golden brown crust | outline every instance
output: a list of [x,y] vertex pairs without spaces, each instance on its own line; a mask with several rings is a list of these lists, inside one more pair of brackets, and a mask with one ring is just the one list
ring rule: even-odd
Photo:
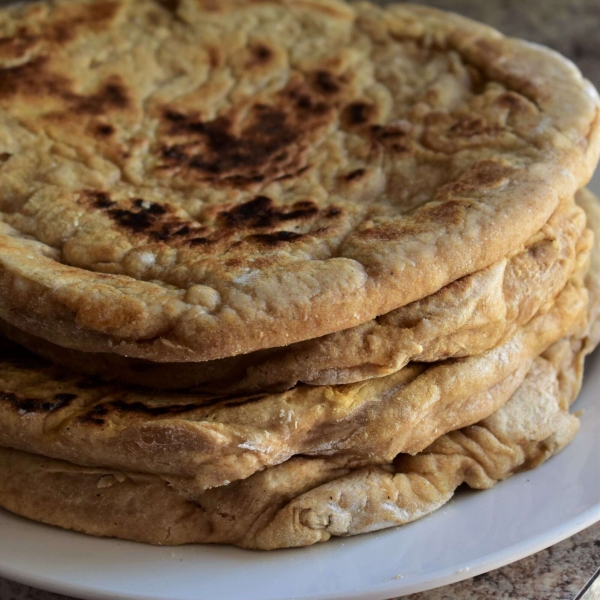
[[0,330],[10,339],[53,363],[106,380],[158,389],[187,389],[196,387],[198,391],[224,393],[283,391],[299,383],[318,385],[345,384],[390,374],[405,366],[410,361],[431,362],[481,353],[503,342],[553,300],[575,268],[578,245],[582,255],[589,255],[585,243],[585,213],[570,201],[561,204],[548,223],[527,242],[525,248],[483,270],[455,281],[436,293],[357,327],[285,347],[200,363],[155,363],[139,359],[130,359],[109,353],[85,353],[59,346],[0,321]]
[[209,360],[283,345],[352,327],[433,293],[450,282],[484,268],[518,248],[547,221],[559,203],[587,182],[598,156],[597,96],[572,65],[549,51],[507,38],[484,26],[436,11],[403,5],[380,9],[367,4],[347,5],[337,2],[223,2],[217,11],[197,0],[182,0],[177,15],[154,0],[66,0],[1,11],[0,36],[5,40],[0,53],[0,316],[25,331],[64,346],[164,361]]

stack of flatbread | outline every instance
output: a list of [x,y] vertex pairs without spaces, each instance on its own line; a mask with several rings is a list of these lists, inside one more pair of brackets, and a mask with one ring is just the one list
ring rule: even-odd
[[600,339],[600,249],[600,204],[585,190],[600,153],[599,98],[592,86],[561,56],[452,14],[404,4],[381,7],[327,0],[50,0],[0,10],[0,506],[25,517],[91,534],[162,544],[209,542],[261,549],[301,546],[402,524],[429,514],[449,500],[460,484],[482,490],[521,470],[533,468],[566,446],[578,430],[578,419],[568,411],[581,385],[583,359]]

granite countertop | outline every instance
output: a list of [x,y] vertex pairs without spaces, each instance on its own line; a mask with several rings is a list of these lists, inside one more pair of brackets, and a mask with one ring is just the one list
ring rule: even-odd
[[[563,542],[511,565],[459,583],[434,590],[408,596],[405,600],[571,600],[600,564],[600,523]],[[455,11],[488,23],[509,34],[549,45],[574,60],[586,76],[600,89],[600,0],[546,0],[526,2],[522,0],[412,0],[420,3]],[[66,597],[38,590],[0,578],[0,600],[68,600]]]

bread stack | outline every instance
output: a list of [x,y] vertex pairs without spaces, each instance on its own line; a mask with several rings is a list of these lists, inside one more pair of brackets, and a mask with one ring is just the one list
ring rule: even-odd
[[261,549],[299,546],[402,524],[426,515],[445,503],[462,482],[480,490],[552,456],[573,439],[579,420],[568,412],[581,384],[583,358],[600,339],[600,255],[593,234],[600,236],[600,208],[585,187],[600,153],[599,97],[563,57],[455,15],[412,5],[345,4],[337,0],[55,0],[0,11],[0,314],[2,333],[0,371],[0,506],[29,518],[88,533],[160,544],[211,542]]

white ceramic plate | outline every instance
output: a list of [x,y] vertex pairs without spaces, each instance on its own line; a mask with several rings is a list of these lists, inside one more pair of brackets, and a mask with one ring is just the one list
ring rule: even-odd
[[87,599],[193,600],[376,599],[390,598],[437,587],[494,569],[552,545],[600,520],[600,351],[588,359],[584,389],[574,408],[584,411],[581,430],[568,448],[534,471],[519,474],[486,492],[461,492],[445,507],[420,521],[392,530],[346,539],[339,539],[311,548],[260,553],[225,547],[194,546],[174,548],[158,548],[133,543],[94,538],[33,523],[0,510],[0,575],[32,586]]

